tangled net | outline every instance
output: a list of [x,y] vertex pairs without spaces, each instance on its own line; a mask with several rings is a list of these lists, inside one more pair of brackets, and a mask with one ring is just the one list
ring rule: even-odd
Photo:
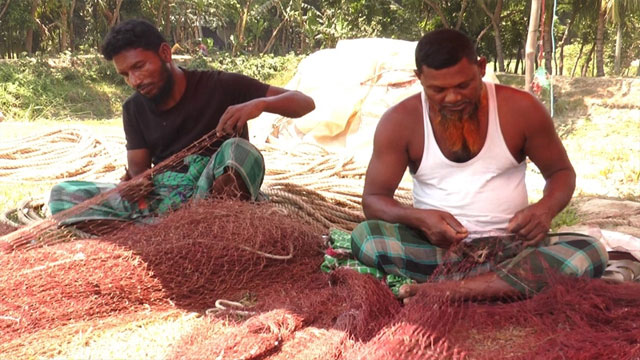
[[[640,356],[640,283],[608,284],[600,280],[555,278],[547,289],[529,300],[477,303],[454,300],[441,293],[419,293],[412,302],[404,307],[381,281],[343,268],[327,275],[317,271],[322,260],[322,235],[330,225],[349,230],[361,218],[359,194],[365,171],[349,158],[321,152],[321,148],[305,145],[289,151],[266,145],[263,150],[268,171],[263,188],[272,202],[255,204],[224,200],[197,200],[155,219],[155,224],[145,226],[121,222],[99,225],[93,230],[105,230],[101,238],[74,240],[78,235],[58,226],[60,221],[105,200],[109,192],[54,217],[38,221],[28,210],[10,217],[23,216],[33,223],[0,239],[8,253],[0,254],[0,353],[9,358],[52,357],[71,337],[177,311],[194,312],[201,320],[198,325],[173,345],[168,358],[271,359],[478,359],[511,358],[633,359]],[[173,167],[187,155],[204,150],[217,139],[212,134],[138,178]],[[112,192],[133,191],[126,182]],[[0,223],[0,234],[14,226]],[[439,269],[441,274],[462,269]],[[320,153],[324,159],[309,162]]]
[[600,280],[559,278],[546,290],[530,299],[521,301],[476,303],[454,300],[441,293],[420,293],[412,303],[402,306],[383,282],[344,268],[327,275],[318,271],[323,256],[321,228],[284,214],[280,209],[269,203],[254,204],[229,200],[204,200],[191,203],[147,226],[130,224],[120,230],[96,239],[78,240],[29,250],[21,249],[0,256],[0,353],[9,358],[51,357],[55,344],[69,343],[71,338],[97,330],[181,309],[199,314],[199,324],[172,345],[168,359],[214,358],[225,359],[424,359],[555,358],[558,354],[577,359],[631,359],[640,355],[640,300],[638,283],[608,284]]
[[[353,156],[340,156],[328,152],[319,146],[310,144],[303,144],[287,149],[267,144],[262,147],[267,170],[262,189],[270,198],[272,203],[309,223],[319,225],[326,228],[333,227],[349,231],[364,219],[361,207],[361,190],[363,186],[366,168],[355,163]],[[36,217],[38,213],[34,208],[42,207],[42,203],[35,202],[19,207],[15,212],[14,221],[5,213],[0,219],[6,224],[13,226],[29,225],[19,231],[0,237],[0,249],[10,250],[24,247],[29,248],[66,241],[85,234],[72,231],[59,231],[58,224],[71,217],[100,204],[116,193],[134,195],[139,191],[136,187],[136,183],[141,180],[174,168],[181,164],[188,155],[210,151],[220,140],[215,133],[210,133],[197,142],[151,169],[129,181],[121,183],[114,189],[93,198],[73,208],[46,219]],[[119,222],[112,222],[108,224],[94,224],[89,233],[101,233],[114,231],[127,224]],[[396,194],[398,200],[405,203],[411,203],[410,189],[402,186]],[[99,170],[94,169],[81,175],[83,179]],[[38,168],[31,168],[27,166],[22,172],[31,173]],[[28,218],[19,218],[23,214],[30,214]],[[15,167],[16,160],[10,166]]]

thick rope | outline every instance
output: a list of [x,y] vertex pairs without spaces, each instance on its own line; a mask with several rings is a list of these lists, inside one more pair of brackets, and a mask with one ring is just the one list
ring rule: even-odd
[[[356,163],[353,156],[332,153],[319,145],[307,142],[285,147],[265,144],[259,146],[265,158],[266,168],[263,190],[276,206],[308,222],[321,225],[326,228],[337,228],[349,231],[365,219],[361,209],[361,198],[366,170],[366,165]],[[41,133],[19,140],[11,141],[0,147],[0,182],[9,176],[12,181],[80,179],[95,180],[99,176],[117,178],[120,174],[116,170],[125,166],[114,161],[125,156],[118,154],[124,150],[124,139],[104,139],[93,135],[82,129],[61,129]],[[14,226],[29,225],[42,220],[40,213],[43,203],[26,198],[19,207],[0,216],[0,220]],[[402,204],[411,204],[410,188],[402,183],[395,196]],[[32,245],[15,242],[14,246]]]
[[0,144],[0,182],[14,182],[56,180],[75,180],[79,179],[109,181],[116,181],[119,175],[113,171],[124,166],[124,140],[118,136],[105,137],[97,136],[87,129],[74,128],[45,131],[28,137],[11,141],[6,141]]

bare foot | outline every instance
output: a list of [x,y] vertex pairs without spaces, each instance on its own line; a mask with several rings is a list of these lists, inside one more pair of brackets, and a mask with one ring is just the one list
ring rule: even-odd
[[514,288],[501,279],[494,273],[486,273],[477,276],[458,281],[429,282],[417,284],[406,284],[401,286],[398,292],[398,297],[403,300],[404,305],[410,302],[421,292],[432,294],[441,294],[451,299],[460,300],[486,300],[501,299],[505,298],[510,299],[518,298],[522,295]]
[[243,200],[247,201],[251,199],[251,194],[240,174],[234,168],[229,168],[227,172],[216,178],[212,186],[212,192],[216,197],[227,198]]
[[408,304],[412,300],[419,290],[424,288],[429,284],[424,283],[420,284],[405,284],[400,287],[398,291],[398,297],[402,300],[404,304]]

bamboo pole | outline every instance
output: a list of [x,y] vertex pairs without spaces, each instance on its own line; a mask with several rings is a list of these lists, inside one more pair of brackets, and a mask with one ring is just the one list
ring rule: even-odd
[[536,47],[538,34],[537,33],[539,25],[540,12],[541,8],[541,0],[532,0],[531,7],[530,18],[525,53],[525,90],[531,92],[532,90],[532,84],[534,71]]

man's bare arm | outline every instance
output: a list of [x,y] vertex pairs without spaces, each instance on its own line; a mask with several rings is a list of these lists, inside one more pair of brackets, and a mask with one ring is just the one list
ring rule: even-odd
[[553,122],[543,105],[529,93],[522,93],[524,105],[522,112],[525,137],[524,152],[540,170],[546,182],[542,198],[536,203],[518,212],[511,220],[509,224],[509,230],[526,238],[528,245],[535,245],[543,240],[549,230],[552,219],[568,204],[574,192],[576,175],[562,143],[555,130]]
[[312,98],[298,91],[292,90],[288,90],[270,85],[265,97],[259,98],[240,104],[229,107],[222,116],[216,129],[219,134],[232,134],[238,130],[243,128],[247,121],[252,119],[264,112],[273,113],[292,118],[297,118],[303,116],[316,108]]
[[150,153],[148,149],[137,149],[133,150],[127,150],[127,163],[128,163],[126,176],[129,178],[124,178],[121,180],[128,180],[138,175],[151,168],[151,158]]
[[363,209],[367,218],[381,220],[392,223],[400,223],[421,230],[433,245],[447,248],[467,237],[467,231],[450,213],[434,210],[424,210],[401,205],[393,196],[409,163],[408,143],[412,129],[402,122],[404,115],[395,108],[391,108],[381,119],[375,132],[373,154],[367,170],[363,195]]
[[373,153],[367,169],[362,201],[364,214],[369,219],[377,219],[395,223],[407,223],[408,209],[393,198],[395,192],[409,163],[409,158],[407,148],[408,139],[404,137],[403,131],[394,126],[393,108],[383,115],[376,129],[374,137]]

